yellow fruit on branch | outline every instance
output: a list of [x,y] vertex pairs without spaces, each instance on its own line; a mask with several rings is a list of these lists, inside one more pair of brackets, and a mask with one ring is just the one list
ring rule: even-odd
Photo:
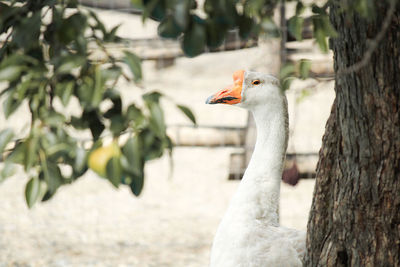
[[109,145],[98,148],[91,152],[88,159],[88,165],[90,169],[91,169],[101,176],[106,177],[107,171],[107,164],[109,160],[113,157],[120,157],[121,155],[121,151],[117,143],[115,142],[114,142]]

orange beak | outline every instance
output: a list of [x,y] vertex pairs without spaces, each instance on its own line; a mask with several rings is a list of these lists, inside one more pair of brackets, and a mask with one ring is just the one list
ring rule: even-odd
[[234,72],[233,76],[234,84],[227,87],[222,90],[211,96],[206,100],[206,104],[216,104],[220,103],[229,104],[236,104],[241,102],[241,97],[242,87],[244,76],[245,71],[243,70],[239,70]]

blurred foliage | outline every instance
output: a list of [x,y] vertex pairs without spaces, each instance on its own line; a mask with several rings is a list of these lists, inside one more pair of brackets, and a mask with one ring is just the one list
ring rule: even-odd
[[203,6],[199,6],[198,2],[194,0],[132,0],[132,4],[137,8],[143,10],[143,19],[150,18],[159,21],[158,32],[161,37],[179,39],[183,50],[186,56],[191,57],[199,55],[208,49],[219,47],[224,41],[228,31],[234,29],[238,29],[240,38],[246,39],[252,36],[257,36],[263,32],[275,37],[279,35],[279,30],[272,17],[276,6],[279,0],[248,0],[244,1],[232,0],[205,0]]
[[[269,37],[277,37],[281,34],[281,30],[275,23],[274,14],[278,9],[278,3],[294,3],[296,12],[287,20],[287,32],[301,42],[306,19],[310,21],[314,39],[322,52],[328,52],[329,48],[327,39],[337,37],[337,32],[331,24],[329,19],[328,12],[329,5],[333,4],[332,0],[318,1],[288,0],[207,0],[203,1],[189,0],[131,0],[132,4],[143,11],[143,21],[149,17],[160,22],[158,32],[160,37],[178,39],[186,56],[195,57],[210,49],[218,47],[223,43],[229,30],[237,30],[241,39],[245,39],[262,35]],[[351,16],[356,13],[368,19],[373,19],[375,14],[374,0],[357,0],[353,1],[339,0],[334,3],[341,6],[342,11]],[[297,64],[302,69],[291,73],[300,75],[280,78],[285,80],[284,85],[285,89],[289,88],[290,82],[294,78],[307,79],[311,63],[297,62]]]
[[[122,184],[129,186],[135,195],[140,195],[144,181],[144,166],[147,161],[161,156],[165,149],[172,150],[172,144],[166,133],[163,111],[160,104],[161,94],[154,92],[143,95],[143,105],[123,102],[115,84],[121,79],[137,82],[142,79],[141,63],[139,58],[127,50],[121,58],[116,58],[107,52],[106,43],[120,41],[116,34],[118,26],[108,30],[95,13],[77,5],[77,1],[33,0],[31,1],[0,1],[0,76],[3,111],[6,118],[10,118],[22,104],[29,106],[30,125],[23,137],[9,129],[1,129],[0,134],[0,158],[3,162],[0,171],[0,181],[13,174],[16,163],[22,165],[25,172],[30,178],[25,190],[26,200],[29,207],[39,200],[44,201],[50,199],[60,186],[74,182],[88,170],[88,157],[98,161],[106,171],[103,175],[116,187]],[[110,138],[122,153],[118,154],[109,153],[102,141]],[[188,108],[183,107],[184,113],[193,121],[193,115]],[[72,107],[77,115],[73,116],[65,111]],[[103,56],[94,55],[94,51],[103,51]],[[87,136],[86,141],[78,137]],[[124,138],[119,137],[125,133]]]
[[[160,21],[158,32],[161,37],[179,39],[186,56],[193,57],[198,55],[209,49],[216,48],[222,44],[228,31],[234,29],[238,30],[240,38],[245,39],[265,34],[270,37],[278,37],[280,34],[280,29],[275,23],[273,15],[280,0],[205,0],[203,6],[199,7],[197,1],[193,0],[131,0],[135,7],[143,10],[143,19],[150,18]],[[336,37],[336,30],[330,24],[327,12],[327,3],[322,8],[315,3],[307,4],[300,0],[287,1],[288,2],[296,2],[295,14],[288,21],[288,31],[298,40],[302,39],[301,34],[303,30],[305,16],[304,11],[309,8],[313,14],[310,17],[313,27],[314,36],[318,44],[322,51],[327,52],[328,48],[326,39],[329,37]],[[372,2],[368,0],[360,0],[357,2]],[[356,6],[364,6],[360,4]]]
[[283,65],[280,70],[279,77],[281,85],[283,91],[285,91],[289,89],[290,85],[294,79],[298,78],[303,80],[308,78],[311,66],[311,61],[306,59],[302,59],[298,61],[293,63],[294,62],[289,62]]
[[[30,208],[35,202],[49,200],[60,186],[72,183],[84,174],[90,167],[117,187],[122,184],[129,186],[134,195],[140,195],[144,182],[144,167],[146,162],[159,157],[167,150],[171,151],[172,143],[166,133],[163,110],[160,104],[161,94],[156,92],[143,95],[143,104],[124,103],[115,85],[122,79],[138,83],[142,78],[141,61],[135,54],[125,51],[121,59],[109,54],[105,46],[106,42],[117,42],[121,40],[117,35],[118,26],[108,30],[94,12],[78,5],[77,0],[0,0],[0,93],[5,117],[10,118],[23,103],[29,107],[30,123],[28,131],[23,137],[9,129],[1,129],[0,134],[0,158],[3,162],[0,171],[0,181],[13,174],[16,164],[22,165],[24,170],[30,178],[25,191],[27,204]],[[186,56],[193,57],[222,44],[229,30],[237,29],[241,39],[256,37],[262,34],[275,37],[279,36],[280,30],[273,19],[279,0],[207,0],[198,2],[194,0],[132,0],[132,4],[143,11],[143,20],[149,18],[159,21],[158,33],[161,37],[178,39]],[[323,52],[328,50],[327,38],[338,35],[328,20],[329,1],[308,2],[297,0],[296,5],[295,13],[288,21],[288,31],[297,39],[301,41],[305,18],[311,19],[314,38]],[[288,89],[294,77],[307,78],[311,64],[308,60],[282,66],[280,77],[284,89]],[[373,19],[375,6],[372,0],[336,1],[350,17],[356,12],[367,18]],[[195,118],[189,108],[178,104],[179,109],[195,124]],[[69,115],[65,110],[72,105],[79,116]],[[113,140],[111,144],[102,144],[106,136]],[[90,138],[83,140],[77,137],[89,134]],[[311,15],[304,16],[306,8],[311,11]],[[102,51],[102,56],[95,55],[93,51]],[[91,162],[102,162],[99,166]]]

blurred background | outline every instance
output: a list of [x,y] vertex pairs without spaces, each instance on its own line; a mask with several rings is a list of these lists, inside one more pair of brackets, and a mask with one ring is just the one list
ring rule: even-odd
[[[91,170],[74,184],[62,187],[52,199],[28,209],[24,199],[24,186],[28,177],[20,171],[0,184],[0,267],[11,266],[208,266],[210,248],[215,231],[239,182],[251,154],[255,140],[254,123],[245,110],[230,106],[204,104],[207,97],[231,83],[233,71],[240,69],[260,71],[277,75],[282,64],[288,61],[306,58],[312,60],[311,73],[315,76],[305,80],[295,80],[287,94],[289,104],[290,136],[286,166],[287,183],[282,182],[281,193],[280,221],[283,226],[299,229],[306,229],[308,213],[311,204],[314,182],[313,178],[324,128],[334,96],[332,76],[332,55],[321,53],[311,39],[299,42],[284,38],[286,40],[259,38],[241,42],[237,32],[232,31],[222,47],[216,51],[210,51],[194,58],[185,58],[177,41],[161,39],[157,34],[157,22],[148,19],[143,24],[141,16],[126,0],[100,1],[80,0],[81,4],[93,10],[109,29],[121,23],[117,34],[127,40],[122,43],[109,45],[109,50],[116,54],[128,48],[141,57],[144,76],[139,87],[123,81],[118,84],[124,102],[135,101],[143,92],[156,90],[171,98],[175,102],[190,107],[196,117],[196,127],[169,101],[163,100],[162,104],[168,128],[167,132],[176,145],[170,159],[167,155],[148,163],[145,170],[146,182],[142,194],[136,199],[127,188],[115,189],[107,180],[101,179]],[[21,132],[27,124],[27,107],[23,106],[7,120],[0,113],[0,128],[10,127]],[[289,18],[293,8],[289,5],[280,13]]]

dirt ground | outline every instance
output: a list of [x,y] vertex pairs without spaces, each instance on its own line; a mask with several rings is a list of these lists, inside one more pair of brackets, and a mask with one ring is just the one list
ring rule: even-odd
[[[20,173],[0,184],[0,267],[13,266],[47,266],[51,267],[72,266],[148,266],[195,267],[208,265],[209,251],[215,230],[239,182],[227,180],[229,156],[236,148],[175,148],[173,155],[173,167],[172,176],[168,157],[164,157],[147,165],[145,189],[139,198],[135,198],[127,188],[114,189],[109,183],[90,172],[74,184],[61,188],[54,198],[29,210],[24,201],[24,186],[27,180],[26,174]],[[243,127],[247,119],[247,112],[237,108],[222,106],[208,106],[203,103],[208,95],[230,83],[233,71],[239,69],[252,69],[267,71],[270,65],[269,55],[277,52],[268,50],[264,47],[246,50],[204,55],[194,59],[179,58],[174,66],[163,70],[154,69],[154,62],[144,62],[145,90],[156,89],[163,92],[176,102],[190,106],[193,110],[200,125],[217,125]],[[321,89],[296,107],[299,111],[296,117],[296,134],[292,136],[296,143],[296,149],[301,152],[318,151],[325,122],[329,112],[333,91],[329,87]],[[305,230],[313,192],[314,180],[301,180],[295,188],[282,183],[281,196],[281,225]],[[131,26],[121,27],[122,35],[129,35],[133,26],[141,23],[139,19],[111,12],[102,11],[100,15],[109,22],[108,26],[127,21]],[[10,126],[22,132],[26,125],[26,110],[22,107],[7,123],[0,113],[0,128]],[[164,101],[168,125],[190,123],[169,101]],[[143,91],[132,85],[120,84],[125,103],[138,98]],[[154,35],[155,27],[150,23],[139,29],[140,36],[150,37]],[[292,114],[296,99],[289,91],[289,107]]]

